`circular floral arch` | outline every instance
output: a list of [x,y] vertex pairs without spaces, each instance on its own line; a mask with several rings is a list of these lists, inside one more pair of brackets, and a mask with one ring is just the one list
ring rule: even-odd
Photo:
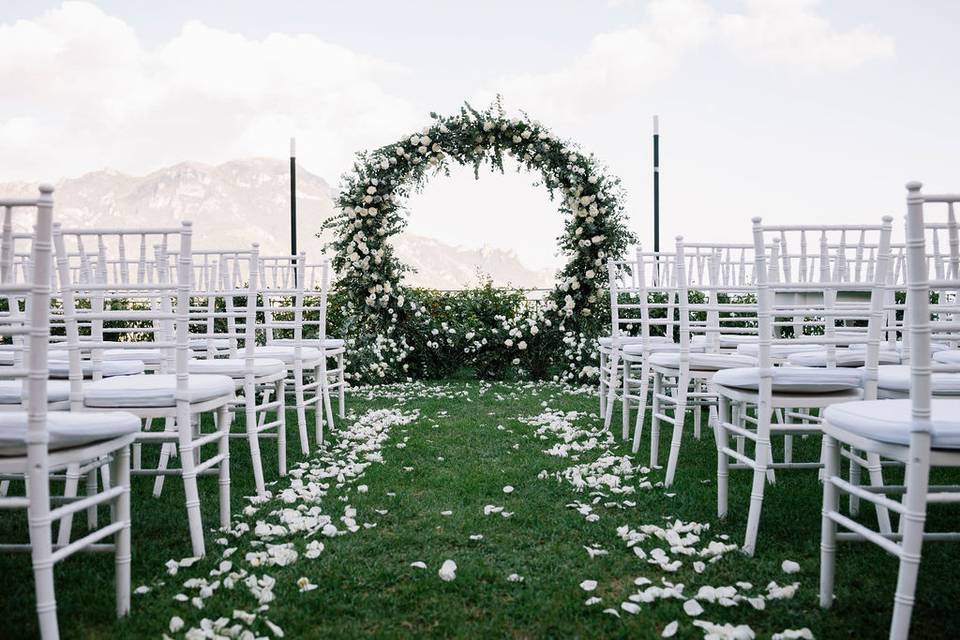
[[364,327],[369,335],[391,334],[409,315],[422,313],[406,294],[402,275],[410,269],[396,258],[389,239],[406,227],[405,201],[411,193],[422,188],[430,176],[447,172],[451,162],[473,166],[477,178],[482,165],[503,172],[505,155],[515,158],[521,168],[538,176],[535,183],[546,188],[566,221],[558,243],[566,261],[547,305],[548,323],[565,336],[595,337],[603,326],[607,302],[605,293],[607,258],[619,258],[634,238],[626,226],[621,183],[591,156],[583,154],[576,145],[554,136],[546,127],[524,115],[508,119],[499,100],[482,112],[466,104],[456,115],[442,116],[431,112],[432,123],[419,131],[378,149],[359,153],[352,171],[343,177],[337,204],[340,211],[323,225],[333,231],[334,269],[338,275],[337,291],[346,298],[347,309],[355,327]]

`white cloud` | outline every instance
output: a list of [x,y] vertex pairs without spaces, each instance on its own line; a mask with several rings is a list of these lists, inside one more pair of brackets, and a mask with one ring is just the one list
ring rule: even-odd
[[0,25],[0,85],[6,88],[0,107],[0,173],[8,176],[52,178],[109,165],[137,171],[188,158],[214,162],[251,155],[283,156],[288,136],[295,133],[301,141],[300,149],[315,150],[311,164],[328,175],[335,174],[354,150],[382,142],[420,119],[416,110],[391,87],[410,73],[401,67],[326,42],[312,35],[272,34],[262,39],[251,39],[194,22],[187,23],[175,37],[155,48],[146,48],[129,25],[87,2],[67,2],[36,19]]
[[808,73],[839,71],[847,71],[873,60],[892,56],[895,48],[893,37],[880,34],[868,26],[858,25],[847,31],[839,31],[827,20],[816,12],[817,0],[746,0],[746,13],[722,15],[719,20],[719,31],[726,44],[748,60],[787,67],[792,70]]
[[868,62],[894,55],[894,39],[861,24],[848,30],[839,30],[817,11],[817,0],[747,0],[741,13],[722,13],[703,0],[653,0],[646,5],[644,18],[639,24],[594,36],[585,51],[565,66],[546,73],[510,75],[499,79],[481,97],[487,97],[497,92],[503,93],[510,104],[530,105],[557,119],[580,121],[600,115],[607,106],[618,106],[626,99],[636,97],[655,84],[671,77],[691,53],[710,45],[732,51],[747,62],[775,66],[804,74],[851,70]]

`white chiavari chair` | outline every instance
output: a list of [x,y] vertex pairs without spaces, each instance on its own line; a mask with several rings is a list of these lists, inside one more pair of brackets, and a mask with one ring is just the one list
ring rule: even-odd
[[[218,479],[221,528],[230,526],[230,487],[229,454],[230,406],[234,399],[234,381],[228,376],[189,374],[189,315],[191,284],[191,225],[186,221],[176,228],[140,229],[54,229],[71,373],[71,411],[119,411],[131,413],[142,419],[164,420],[164,430],[138,432],[137,442],[153,444],[175,443],[180,461],[180,469],[133,467],[133,475],[174,475],[182,477],[192,552],[197,557],[205,554],[197,476],[216,474]],[[79,361],[88,351],[95,363],[106,353],[121,354],[125,351],[138,354],[157,354],[158,372],[151,375],[118,376],[85,382],[79,374]],[[103,258],[111,246],[123,259],[123,248],[128,241],[156,247],[156,280],[124,277],[114,282]],[[81,265],[90,260],[83,248],[86,240],[96,242],[100,258],[94,278],[85,277],[94,271],[81,268],[81,282],[71,282],[71,256],[77,253]],[[217,413],[213,431],[204,432],[202,414]],[[176,268],[171,270],[166,252],[172,244],[179,250]],[[216,447],[216,453],[203,460],[203,447]],[[81,332],[89,332],[89,339],[81,339]]]
[[[655,352],[650,358],[653,380],[651,420],[651,466],[657,466],[661,423],[672,424],[671,444],[664,484],[670,486],[675,478],[687,409],[693,408],[694,436],[699,439],[702,407],[710,409],[710,425],[714,423],[716,399],[709,390],[708,383],[716,372],[723,369],[754,366],[756,361],[754,357],[721,351],[721,335],[735,336],[741,343],[751,336],[756,337],[756,322],[744,322],[743,318],[756,315],[756,306],[742,301],[730,301],[731,296],[735,297],[751,290],[746,286],[732,283],[744,282],[745,278],[732,279],[724,271],[725,249],[697,243],[689,249],[679,236],[676,243],[676,270],[679,328],[679,350]],[[638,451],[642,431],[639,424],[634,432],[633,451]],[[686,269],[695,267],[697,272],[688,275]]]
[[[79,551],[113,552],[115,556],[117,615],[122,616],[129,612],[131,551],[130,531],[129,446],[141,426],[137,417],[128,413],[92,413],[48,412],[46,393],[47,383],[51,265],[52,187],[42,186],[37,200],[0,200],[2,207],[36,209],[35,237],[28,281],[0,283],[0,291],[6,300],[15,300],[17,311],[10,307],[0,315],[0,334],[19,347],[18,364],[3,371],[4,378],[21,378],[25,389],[23,410],[0,413],[0,475],[25,479],[25,496],[0,496],[0,509],[27,509],[30,544],[0,544],[2,551],[30,551],[33,562],[37,611],[41,637],[47,640],[59,638],[59,631],[54,580],[54,565]],[[50,472],[92,460],[101,460],[110,470],[110,486],[79,499],[50,496]],[[111,522],[68,544],[53,545],[52,523],[74,513],[107,504],[111,506]],[[21,300],[24,304],[23,314],[18,312]],[[103,542],[112,537],[114,543]]]
[[[345,366],[346,344],[345,340],[331,337],[327,334],[327,305],[330,283],[330,265],[328,260],[324,260],[319,263],[308,263],[304,265],[305,290],[303,324],[304,330],[303,345],[323,351],[325,358],[325,375],[321,375],[321,381],[324,385],[325,403],[329,403],[335,389],[337,393],[338,415],[342,420],[345,416]],[[267,344],[274,346],[292,346],[293,338],[273,337]],[[333,426],[332,413],[328,417],[328,423]],[[328,360],[333,360],[336,364],[331,368]]]
[[[719,414],[715,429],[718,454],[717,487],[719,517],[727,515],[729,469],[750,469],[753,477],[743,551],[751,555],[755,551],[766,483],[773,480],[773,469],[821,469],[821,461],[797,462],[789,458],[778,464],[772,460],[771,436],[819,435],[820,429],[817,412],[835,403],[875,396],[883,298],[887,281],[891,219],[887,216],[881,225],[835,226],[763,226],[759,218],[752,220],[757,259],[758,367],[722,370],[713,375],[712,386],[719,399]],[[868,354],[866,369],[774,366],[788,354],[809,348],[834,352],[838,345],[864,344]],[[844,249],[831,251],[830,234],[859,233],[878,244],[878,257],[873,269],[847,270]],[[784,235],[789,231],[820,235],[818,258],[812,260],[804,242],[801,274],[788,274],[781,280],[776,264],[783,264]],[[731,421],[731,403],[755,408],[753,418],[741,409],[739,425]],[[867,326],[867,332],[848,333],[842,330],[849,324]],[[887,513],[877,510],[882,527],[889,529]],[[780,238],[779,248],[767,251],[771,236]],[[773,425],[773,413],[779,410],[786,418]],[[808,266],[815,261],[820,277],[816,278]],[[730,435],[738,437],[738,448],[730,448]],[[753,456],[740,444],[746,440],[752,444]],[[795,335],[783,337],[789,331]]]
[[[305,455],[309,450],[306,422],[307,409],[313,409],[315,414],[315,435],[317,447],[322,446],[323,438],[324,412],[328,425],[333,426],[332,406],[328,386],[323,383],[327,376],[325,350],[308,345],[303,334],[307,309],[306,302],[305,253],[297,256],[261,256],[259,267],[265,324],[266,344],[256,347],[256,356],[283,360],[287,368],[288,380],[292,386],[302,451]],[[324,275],[320,295],[320,314],[317,327],[325,332],[326,288],[328,275]],[[316,339],[323,341],[325,333]]]
[[193,289],[191,295],[192,343],[203,346],[189,362],[189,373],[194,374],[212,374],[229,376],[242,394],[236,399],[244,414],[244,429],[250,450],[252,468],[257,494],[264,497],[266,493],[259,438],[276,437],[278,441],[278,469],[281,476],[286,475],[285,387],[286,367],[282,360],[256,356],[257,334],[265,329],[257,321],[259,288],[258,283],[259,248],[255,244],[251,250],[206,251],[194,263]]
[[[605,407],[604,428],[609,430],[618,389],[621,406],[622,439],[630,438],[631,406],[636,403],[638,409],[634,429],[641,429],[645,419],[651,379],[650,356],[658,351],[677,351],[681,346],[673,340],[677,323],[673,316],[676,305],[676,262],[672,253],[643,253],[638,247],[632,259],[618,261],[608,260],[611,307],[611,333],[606,367],[609,377]],[[692,349],[702,349],[702,345],[693,345]]]
[[[960,195],[923,195],[920,182],[907,184],[907,290],[905,323],[909,337],[911,386],[908,398],[871,400],[833,405],[824,414],[825,468],[821,543],[820,604],[825,608],[832,606],[835,574],[836,541],[871,541],[900,560],[889,638],[900,640],[908,637],[924,540],[960,541],[960,533],[924,531],[928,505],[960,502],[960,486],[930,486],[929,472],[932,467],[960,467],[960,399],[934,398],[932,392],[930,343],[934,334],[951,341],[960,338],[960,279],[954,267],[931,279],[925,254],[925,211],[931,203],[960,203]],[[864,487],[840,478],[841,449],[845,447],[866,451],[905,465],[904,485],[875,485]],[[876,531],[839,513],[840,493],[852,495],[899,515],[898,532]],[[931,305],[930,291],[938,291],[941,297]]]

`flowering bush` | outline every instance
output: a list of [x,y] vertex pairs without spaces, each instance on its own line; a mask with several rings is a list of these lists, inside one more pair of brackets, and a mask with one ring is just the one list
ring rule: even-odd
[[[353,339],[353,372],[365,381],[441,375],[468,358],[480,374],[502,376],[509,372],[545,376],[553,366],[563,370],[563,377],[583,375],[587,352],[594,350],[594,338],[608,328],[604,319],[607,258],[620,256],[633,238],[626,226],[619,180],[570,143],[554,137],[546,127],[526,117],[507,118],[498,100],[483,112],[466,105],[454,116],[431,115],[433,123],[420,131],[379,149],[359,154],[352,172],[344,176],[337,205],[341,211],[324,225],[335,231],[333,266],[338,275],[336,288],[340,325],[332,324],[332,330]],[[411,192],[423,187],[430,176],[447,171],[450,162],[473,166],[476,176],[483,165],[502,172],[504,154],[516,158],[522,168],[539,176],[538,183],[545,187],[565,218],[564,232],[557,242],[567,261],[547,302],[534,310],[517,307],[519,301],[488,286],[456,298],[456,306],[439,294],[406,288],[401,278],[409,268],[398,261],[388,240],[406,225],[404,202]],[[501,343],[503,354],[495,356],[494,344]]]

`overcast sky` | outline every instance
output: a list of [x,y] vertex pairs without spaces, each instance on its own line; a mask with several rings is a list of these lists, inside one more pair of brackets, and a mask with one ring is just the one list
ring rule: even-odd
[[[86,2],[4,0],[0,4],[0,179],[52,180],[106,167],[137,174],[186,159],[214,163],[251,156],[286,157],[288,137],[296,134],[302,163],[335,185],[357,150],[379,146],[427,123],[429,111],[452,112],[466,99],[482,105],[501,92],[508,110],[523,110],[600,157],[625,182],[632,225],[647,245],[651,236],[651,115],[661,114],[663,238],[749,240],[749,217],[758,214],[771,221],[873,221],[885,214],[902,215],[905,181],[918,178],[937,191],[960,189],[960,37],[960,2],[855,0],[640,1],[636,0],[331,1],[105,0]],[[513,247],[533,267],[551,263],[560,216],[527,176],[483,177],[475,184],[465,171],[437,181],[412,201],[411,230],[459,244]]]

